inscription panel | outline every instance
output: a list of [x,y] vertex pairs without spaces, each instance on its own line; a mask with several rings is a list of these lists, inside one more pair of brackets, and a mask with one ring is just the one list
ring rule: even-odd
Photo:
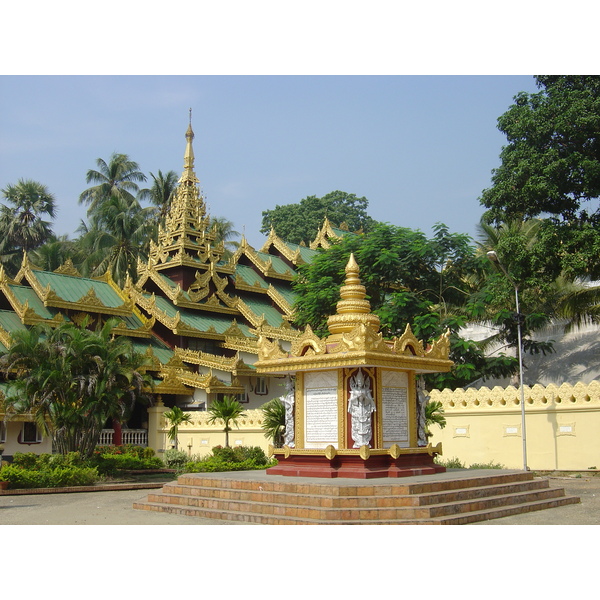
[[385,371],[382,374],[382,389],[381,393],[382,409],[382,430],[384,447],[389,447],[395,443],[402,447],[409,447],[409,432],[408,385],[408,377],[406,373]]
[[321,372],[319,373],[306,373],[305,380],[304,400],[305,404],[305,447],[310,448],[321,448],[330,444],[338,448],[338,409],[337,372]]

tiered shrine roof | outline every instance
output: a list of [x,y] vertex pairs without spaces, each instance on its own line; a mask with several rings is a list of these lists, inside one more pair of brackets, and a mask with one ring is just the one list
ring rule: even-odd
[[295,342],[300,334],[291,324],[295,295],[291,284],[298,266],[309,263],[321,248],[328,248],[330,240],[349,234],[346,230],[333,227],[327,219],[312,247],[286,243],[272,231],[260,250],[256,250],[243,238],[234,254],[226,252],[223,244],[217,241],[194,168],[193,133],[191,123],[187,130],[183,171],[175,194],[156,240],[151,242],[148,261],[138,263],[138,279],[134,282],[129,279],[122,290],[112,279],[110,273],[96,278],[81,277],[70,261],[54,272],[43,271],[32,265],[26,256],[16,278],[10,279],[0,265],[0,351],[10,345],[11,333],[40,322],[55,326],[65,321],[81,323],[87,318],[90,326],[99,326],[112,317],[119,319],[115,333],[129,338],[137,351],[147,353],[152,359],[151,371],[155,374],[156,393],[189,395],[196,387],[211,392],[238,393],[244,390],[237,377],[256,373],[255,367],[242,359],[240,353],[257,356],[257,342],[260,336],[278,341]]

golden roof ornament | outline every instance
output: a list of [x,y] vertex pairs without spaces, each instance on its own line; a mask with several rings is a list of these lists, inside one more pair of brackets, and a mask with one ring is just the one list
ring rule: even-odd
[[370,302],[366,298],[366,289],[361,283],[359,276],[359,267],[352,253],[345,268],[346,277],[345,283],[340,290],[341,299],[337,304],[337,313],[328,318],[328,328],[331,334],[327,341],[331,342],[338,341],[344,333],[350,333],[360,324],[369,325],[377,334],[380,326],[380,319],[371,312]]
[[265,332],[257,331],[258,339],[257,346],[259,359],[255,364],[258,373],[286,373],[344,367],[375,366],[391,369],[408,370],[419,373],[448,372],[453,364],[449,357],[449,331],[426,348],[414,335],[408,324],[402,337],[384,340],[380,331],[380,318],[371,311],[365,287],[361,284],[358,265],[352,253],[345,269],[345,282],[340,289],[341,298],[337,304],[336,313],[328,318],[329,337],[320,339],[307,324],[305,332],[293,339],[290,351],[285,352],[274,342],[270,342]]

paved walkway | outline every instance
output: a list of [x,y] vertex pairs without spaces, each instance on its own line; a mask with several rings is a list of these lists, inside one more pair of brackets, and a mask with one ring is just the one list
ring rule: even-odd
[[[7,525],[247,525],[241,523],[138,510],[131,508],[134,502],[146,497],[148,490],[133,490],[65,493],[12,495],[0,495],[0,525]],[[551,486],[564,488],[567,494],[580,497],[582,503],[481,522],[475,525],[600,525],[600,477],[549,477]]]

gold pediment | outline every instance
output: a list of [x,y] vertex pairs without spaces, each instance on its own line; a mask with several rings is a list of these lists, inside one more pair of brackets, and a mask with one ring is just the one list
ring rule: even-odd
[[277,340],[270,341],[269,339],[263,336],[260,336],[257,344],[259,360],[274,360],[282,358],[287,358],[288,354],[283,349]]
[[407,324],[404,333],[398,338],[394,338],[393,349],[395,353],[400,354],[412,355],[422,357],[426,354],[425,353],[422,342],[415,337],[409,324]]
[[328,353],[351,352],[378,352],[391,353],[391,349],[383,340],[382,334],[375,331],[368,324],[360,323],[351,332],[342,334],[341,340],[335,345],[328,349]]
[[313,332],[311,327],[307,325],[303,334],[302,334],[292,342],[291,353],[292,356],[303,356],[310,352],[316,354],[326,354],[326,343],[322,340]]
[[72,260],[69,257],[61,266],[52,272],[59,274],[63,274],[75,277],[81,277],[81,275],[78,271],[73,264]]
[[227,337],[228,336],[230,336],[245,337],[242,331],[238,325],[236,320],[234,319],[229,327],[224,331],[223,335]]
[[431,347],[426,351],[425,356],[429,358],[447,360],[449,356],[450,348],[450,332],[448,329],[445,333],[432,343]]

